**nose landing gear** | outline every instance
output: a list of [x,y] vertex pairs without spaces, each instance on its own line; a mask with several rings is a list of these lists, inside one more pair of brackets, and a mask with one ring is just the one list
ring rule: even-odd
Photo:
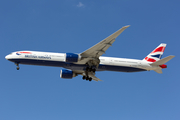
[[15,69],[19,70],[20,69],[19,66]]
[[15,63],[16,67],[17,65],[16,69],[19,70],[20,69],[19,64],[20,63]]

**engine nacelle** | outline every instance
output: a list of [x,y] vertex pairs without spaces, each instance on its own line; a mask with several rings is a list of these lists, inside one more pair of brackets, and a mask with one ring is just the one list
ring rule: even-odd
[[65,61],[70,63],[77,62],[78,62],[79,59],[80,61],[80,56],[78,54],[70,53],[66,53],[66,60]]
[[71,79],[76,76],[75,72],[74,74],[73,71],[65,69],[62,69],[60,72],[60,77],[62,78]]

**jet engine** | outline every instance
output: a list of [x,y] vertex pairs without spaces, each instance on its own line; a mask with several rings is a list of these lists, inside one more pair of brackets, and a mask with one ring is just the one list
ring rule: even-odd
[[71,78],[76,77],[76,73],[73,72],[73,71],[65,69],[62,69],[60,72],[60,77],[62,78],[69,79],[73,79]]
[[65,56],[66,60],[65,61],[70,63],[77,62],[78,62],[78,59],[79,61],[81,57],[77,54],[71,53],[66,53],[66,58]]

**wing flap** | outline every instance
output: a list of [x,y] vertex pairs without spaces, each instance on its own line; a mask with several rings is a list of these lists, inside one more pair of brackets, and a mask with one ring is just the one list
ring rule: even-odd
[[98,81],[103,81],[101,80],[95,76],[95,73],[90,72],[88,73],[89,77],[91,77],[93,80]]

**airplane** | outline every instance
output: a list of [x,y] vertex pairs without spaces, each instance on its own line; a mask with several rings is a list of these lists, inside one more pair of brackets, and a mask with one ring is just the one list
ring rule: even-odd
[[96,71],[108,71],[129,72],[133,72],[148,71],[153,70],[158,73],[162,73],[162,69],[167,68],[167,65],[164,64],[176,56],[171,55],[162,59],[161,58],[165,49],[166,45],[165,43],[162,43],[149,54],[142,60],[132,59],[122,58],[108,57],[102,56],[109,47],[113,44],[115,40],[124,30],[130,26],[130,25],[123,27],[111,35],[90,48],[81,53],[77,54],[78,53],[54,53],[50,52],[28,51],[18,51],[14,52],[4,57],[8,60],[15,63],[17,67],[17,70],[19,70],[19,64],[35,65],[46,66],[60,67],[64,68],[60,71],[60,76],[61,78],[70,79],[79,75],[82,75],[82,79],[84,80],[91,81],[93,80],[98,81],[103,81],[95,76]]

